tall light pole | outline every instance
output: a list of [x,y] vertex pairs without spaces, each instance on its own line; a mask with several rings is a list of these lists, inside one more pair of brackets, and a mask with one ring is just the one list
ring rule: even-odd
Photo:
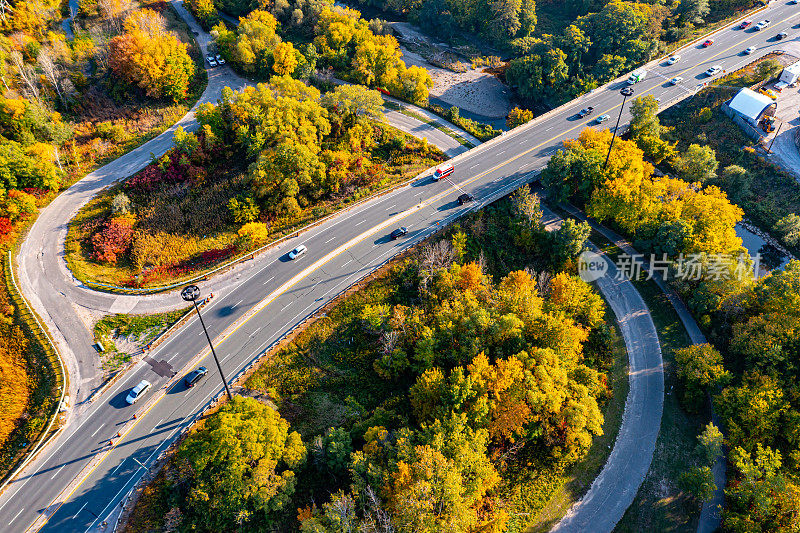
[[612,138],[604,165],[602,170],[605,170],[607,166],[610,156],[613,145],[619,125],[624,108],[625,102],[627,97],[633,95],[634,91],[633,87],[626,87],[620,90],[620,92],[623,96],[623,100],[613,133]]
[[229,400],[232,400],[232,395],[222,369],[213,345],[201,315],[199,308],[197,304],[197,300],[200,294],[200,289],[195,285],[189,285],[184,288],[181,293],[181,297],[186,301],[189,301],[193,303],[201,323],[204,332],[210,347],[214,359],[219,372]]

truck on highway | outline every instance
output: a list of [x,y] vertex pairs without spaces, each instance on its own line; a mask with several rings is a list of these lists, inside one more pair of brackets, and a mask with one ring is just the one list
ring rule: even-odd
[[434,172],[432,176],[435,181],[437,181],[452,174],[454,171],[454,167],[452,163],[445,163],[435,168]]
[[647,74],[647,70],[639,70],[632,72],[626,82],[630,85],[637,83],[644,80]]

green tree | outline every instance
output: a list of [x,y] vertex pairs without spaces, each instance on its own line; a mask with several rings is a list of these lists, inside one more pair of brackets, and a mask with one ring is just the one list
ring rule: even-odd
[[697,451],[705,463],[709,465],[713,465],[717,459],[722,453],[723,449],[724,437],[721,431],[710,421],[698,437],[698,444]]
[[585,222],[576,222],[570,219],[566,219],[558,230],[550,233],[553,250],[553,257],[556,264],[562,264],[568,260],[577,258],[586,248],[586,243],[591,233],[591,226]]
[[695,466],[686,471],[681,473],[679,477],[679,483],[683,489],[691,494],[696,498],[702,501],[710,501],[713,497],[717,487],[714,482],[713,475],[711,468],[704,466],[699,467]]
[[747,198],[750,194],[753,177],[746,169],[738,165],[730,165],[725,167],[722,171],[720,178],[723,188],[727,191],[729,195],[734,201],[739,202]]
[[716,388],[727,384],[731,378],[730,373],[724,369],[723,364],[722,354],[709,344],[697,344],[676,350],[674,354],[677,365],[677,372],[682,384],[684,405],[690,410],[695,412],[699,411],[709,393],[715,393]]
[[786,244],[790,246],[797,246],[800,242],[800,216],[792,213],[778,220],[774,226],[774,231],[778,233]]
[[715,156],[714,150],[708,146],[701,146],[697,144],[691,144],[686,151],[675,160],[674,167],[681,173],[683,178],[691,182],[699,182],[703,183],[716,177],[716,171],[719,164]]

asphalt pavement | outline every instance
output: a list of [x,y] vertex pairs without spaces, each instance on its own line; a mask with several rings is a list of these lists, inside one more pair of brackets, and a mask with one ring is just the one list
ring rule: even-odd
[[[576,117],[581,107],[594,106],[594,117],[619,112],[621,80],[582,97],[526,125],[454,158],[456,169],[451,182],[425,178],[342,214],[265,255],[229,293],[221,294],[203,311],[228,376],[234,375],[262,353],[272,341],[326,303],[340,291],[391,257],[485,200],[534,177],[565,138],[574,137],[585,127],[609,127]],[[43,529],[57,531],[83,531],[96,528],[144,472],[144,468],[194,418],[222,386],[213,372],[192,390],[170,385],[171,373],[160,375],[168,367],[180,377],[199,363],[214,369],[207,359],[200,361],[206,343],[194,319],[158,348],[76,418],[56,445],[39,459],[0,496],[0,530],[22,531],[53,513]],[[171,145],[171,136],[162,136],[75,184],[42,212],[19,255],[24,291],[57,334],[62,350],[65,343],[77,360],[94,358],[85,326],[74,316],[73,301],[58,291],[59,279],[64,278],[63,239],[68,217],[102,187],[147,165],[150,152],[164,151]],[[759,33],[726,28],[714,35],[715,43],[707,49],[694,44],[681,51],[682,59],[672,67],[654,62],[646,79],[634,86],[638,94],[652,93],[665,104],[694,92],[708,66],[719,64],[729,72],[780,46],[767,40],[786,28],[794,39],[798,32],[790,27],[800,19],[800,7],[776,3],[757,18],[772,18],[772,27]],[[641,479],[609,476],[593,485],[606,487],[603,494],[595,493],[611,524],[615,510],[633,498]],[[156,404],[128,407],[121,402],[128,389],[145,377],[155,385],[143,402],[163,396]],[[631,458],[617,453],[617,447],[651,436],[621,432],[606,469]],[[293,262],[283,254],[296,243],[306,244],[310,253]],[[411,228],[405,239],[390,241],[387,234],[398,224]],[[581,514],[592,506],[584,505],[568,516],[569,523],[586,524]],[[475,203],[459,207],[456,199],[465,190],[477,198]],[[78,487],[68,486],[77,474],[92,464],[92,470]],[[263,309],[242,323],[244,313],[261,302]],[[759,48],[753,56],[742,56],[739,52],[751,44]],[[674,87],[666,81],[679,74],[688,80]],[[660,418],[659,412],[638,412],[631,416]],[[209,86],[222,89],[210,76]],[[204,100],[216,100],[216,96],[204,95]],[[627,108],[623,114],[623,125],[628,119]],[[635,335],[650,335],[644,329]]]

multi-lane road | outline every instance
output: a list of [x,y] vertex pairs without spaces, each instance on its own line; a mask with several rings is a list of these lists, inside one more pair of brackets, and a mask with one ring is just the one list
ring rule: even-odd
[[[218,349],[225,372],[232,377],[286,331],[361,276],[467,210],[532,177],[566,138],[574,137],[585,127],[609,127],[594,125],[594,117],[607,113],[615,117],[622,100],[619,91],[624,82],[613,82],[518,129],[455,158],[456,171],[451,182],[425,178],[348,211],[310,230],[281,248],[268,252],[228,292],[219,294],[203,312],[213,337],[217,335]],[[160,400],[150,405],[172,378],[166,367],[181,372],[197,364],[206,343],[194,319],[72,420],[62,437],[0,495],[0,531],[24,531],[32,525],[54,531],[83,531],[98,527],[143,473],[154,458],[222,387],[213,372],[194,388],[186,390],[179,384],[168,387]],[[659,61],[647,66],[649,76],[635,86],[637,94],[652,94],[665,103],[694,93],[697,85],[707,81],[702,73],[713,64],[731,71],[782,45],[771,40],[780,30],[788,30],[790,40],[799,33],[791,27],[800,20],[800,7],[779,2],[753,18],[773,20],[770,28],[761,32],[725,28],[714,35],[715,43],[706,49],[694,44],[680,51],[682,59],[670,67]],[[43,257],[38,243],[25,242],[20,258],[22,275],[37,283],[39,311],[68,338],[68,328],[84,328],[75,312],[55,311],[43,303],[48,286],[42,280],[63,270],[63,260],[48,248]],[[121,160],[109,172],[120,179],[141,167],[152,148],[145,145],[135,159]],[[134,408],[123,403],[128,389],[143,378],[153,382],[153,390]],[[89,198],[113,175],[81,181],[63,193]],[[62,234],[58,241],[63,243],[63,219],[45,209],[39,220],[50,231]],[[297,261],[287,260],[285,252],[299,242],[305,244],[310,252]],[[387,233],[402,224],[411,230],[403,240],[391,241]],[[476,197],[476,205],[459,206],[456,199],[464,190]],[[578,120],[576,112],[587,105],[595,108],[594,116]],[[89,346],[72,347],[77,358],[90,359]],[[74,478],[91,467],[91,472],[75,487]],[[669,86],[668,79],[682,75],[684,83]],[[752,56],[740,55],[748,45],[758,48]],[[258,311],[243,322],[246,312],[257,305]]]

